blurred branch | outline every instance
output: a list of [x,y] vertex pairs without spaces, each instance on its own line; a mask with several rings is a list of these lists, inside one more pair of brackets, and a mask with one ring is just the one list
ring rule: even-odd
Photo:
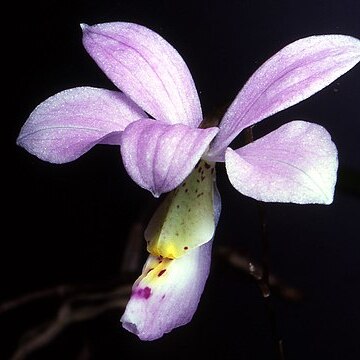
[[[22,338],[17,349],[10,360],[21,360],[26,358],[29,354],[52,341],[65,327],[77,322],[89,320],[94,318],[106,311],[117,308],[121,309],[125,307],[130,294],[131,288],[130,284],[118,287],[114,290],[107,293],[101,293],[77,294],[62,304],[59,309],[55,318],[49,321],[43,323],[27,332]],[[77,303],[83,303],[81,306]]]
[[[60,299],[61,303],[54,317],[31,329],[22,336],[11,360],[22,360],[36,350],[48,344],[53,340],[67,327],[78,322],[90,320],[109,310],[125,308],[127,302],[131,292],[131,285],[127,284],[140,269],[141,253],[143,249],[143,237],[144,227],[141,221],[134,223],[129,233],[121,267],[120,274],[123,278],[123,284],[119,286],[118,281],[109,284],[73,285],[63,285],[30,293],[0,304],[0,316],[32,302],[52,299]],[[260,284],[263,274],[261,266],[239,252],[231,248],[220,247],[215,249],[214,255],[219,256],[232,266],[252,276]],[[297,301],[301,299],[302,295],[300,291],[287,285],[273,274],[269,273],[268,278],[270,287],[286,300]]]
[[47,298],[56,296],[60,297],[64,297],[71,293],[75,291],[76,287],[72,285],[61,285],[55,287],[37,291],[26,294],[17,298],[10,300],[0,304],[0,315],[12,310],[16,309],[17,307],[22,306],[34,301],[38,300],[42,300]]
[[[258,282],[262,279],[263,273],[261,266],[242,253],[238,250],[228,247],[219,247],[216,251],[219,256],[225,261],[234,267],[252,277]],[[298,289],[294,287],[287,285],[285,282],[275,275],[269,272],[269,287],[279,296],[285,300],[292,301],[299,301],[303,299],[303,293]]]

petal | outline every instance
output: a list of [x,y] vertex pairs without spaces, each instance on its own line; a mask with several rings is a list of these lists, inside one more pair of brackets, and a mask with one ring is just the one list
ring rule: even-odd
[[132,294],[121,320],[123,327],[129,331],[135,334],[142,340],[154,340],[161,337],[175,328],[186,324],[190,322],[196,310],[206,282],[209,272],[211,260],[211,249],[212,241],[192,250],[182,257],[174,260],[166,259],[150,255],[143,269],[142,275],[138,279],[133,286]]
[[[134,284],[132,294],[121,320],[123,327],[143,340],[155,340],[177,327],[187,324],[192,318],[196,310],[206,283],[210,269],[212,240],[205,244],[190,251],[182,257],[172,260],[150,255],[144,267],[141,275]],[[221,198],[214,183],[215,190],[214,195],[214,212],[216,225],[219,219],[221,208]]]
[[180,185],[184,179],[188,176],[206,150],[209,144],[219,130],[216,128],[200,129],[194,128],[181,124],[169,125],[150,119],[143,119],[129,125],[122,134],[121,143],[121,152],[125,168],[134,181],[142,187],[152,192],[154,196],[158,197],[161,193],[168,192]]
[[235,151],[228,147],[225,158],[226,168],[231,183],[240,193],[258,200],[268,202],[289,202],[301,204],[315,203],[330,204],[333,200],[334,189],[336,181],[338,164],[336,148],[327,131],[321,126],[302,121],[293,121],[281,127],[269,134],[246,146]]
[[215,231],[214,200],[215,168],[215,164],[206,162],[201,160],[193,171],[178,188],[169,193],[154,214],[149,223],[145,231],[145,236],[148,250],[151,254],[168,258],[178,258],[195,248],[211,240]]
[[99,24],[93,26],[83,25],[83,43],[86,49],[99,66],[116,86],[127,94],[148,113],[156,119],[171,123],[182,123],[196,127],[202,120],[202,113],[197,91],[187,65],[177,51],[166,41],[156,33],[142,26],[130,23],[115,22]]
[[321,35],[304,38],[294,42],[284,48],[264,63],[251,77],[239,93],[221,121],[219,133],[211,147],[208,158],[214,160],[221,155],[233,139],[245,128],[267,117],[293,105],[307,98],[325,87],[348,71],[360,61],[360,41],[353,37],[341,35]]
[[119,135],[129,123],[145,116],[144,112],[135,104],[121,93],[107,90],[88,87],[79,87],[60,92],[44,101],[32,112],[22,128],[17,139],[17,144],[23,147],[32,154],[43,160],[55,163],[65,163],[76,159],[86,152],[97,143],[114,144],[119,144]]

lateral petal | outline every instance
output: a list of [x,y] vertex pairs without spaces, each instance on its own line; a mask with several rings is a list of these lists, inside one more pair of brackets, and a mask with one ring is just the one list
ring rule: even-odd
[[332,204],[337,175],[338,161],[336,148],[327,131],[321,126],[302,121],[293,121],[281,127],[267,135],[235,151],[228,147],[225,157],[226,170],[232,185],[241,193],[257,200],[268,202],[289,202],[301,204],[317,203],[324,204]]
[[304,100],[325,87],[356,65],[360,60],[360,40],[353,37],[342,35],[321,35],[312,36],[298,40],[285,47],[264,63],[250,78],[239,93],[225,114],[219,126],[220,130],[218,135],[212,144],[208,156],[208,160],[215,160],[222,157],[226,148],[235,137],[245,128],[260,121],[265,118]]
[[99,66],[116,86],[123,91],[148,113],[154,118],[171,124],[182,123],[196,127],[202,120],[202,113],[197,91],[188,68],[181,56],[167,41],[151,30],[138,24],[119,22],[113,22],[90,26],[83,24],[83,44],[88,52]]
[[138,119],[146,117],[145,113],[135,104],[123,94],[113,91],[89,87],[79,87],[60,92],[46,100],[36,107],[23,126],[17,139],[17,144],[40,159],[54,163],[63,163],[73,161],[89,150],[98,143],[111,144],[119,143],[119,136],[128,124]]
[[128,173],[138,185],[152,192],[154,196],[158,197],[161,193],[168,192],[177,187],[191,172],[206,150],[209,144],[216,134],[218,130],[217,128],[197,129],[181,124],[170,125],[150,119],[143,119],[129,125],[122,134],[121,143],[121,152],[124,165]]

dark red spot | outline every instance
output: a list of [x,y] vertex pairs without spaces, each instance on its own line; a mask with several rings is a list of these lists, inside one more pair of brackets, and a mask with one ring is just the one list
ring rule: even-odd
[[162,276],[166,271],[166,269],[161,270],[158,274],[158,277]]
[[186,184],[186,183],[185,181],[182,185],[183,188]]
[[205,162],[204,164],[206,169],[208,169],[212,166],[211,165]]
[[147,272],[147,274],[153,270],[153,268],[150,268]]
[[186,246],[185,245],[184,250],[188,250],[188,246]]
[[187,187],[185,190],[185,193],[189,192],[188,191]]

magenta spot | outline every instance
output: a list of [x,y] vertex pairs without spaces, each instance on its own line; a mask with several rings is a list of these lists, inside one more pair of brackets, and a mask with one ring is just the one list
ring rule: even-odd
[[138,288],[134,290],[133,295],[140,298],[148,299],[150,297],[151,293],[151,288],[147,287],[143,288]]

